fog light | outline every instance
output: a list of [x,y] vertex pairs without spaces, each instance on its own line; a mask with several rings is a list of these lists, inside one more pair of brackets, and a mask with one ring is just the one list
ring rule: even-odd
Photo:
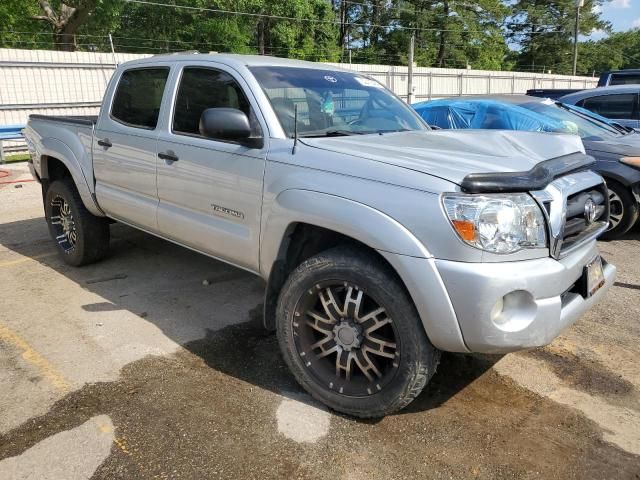
[[503,311],[504,303],[503,298],[500,298],[495,304],[492,309],[490,313],[490,317],[493,322],[496,323],[500,323],[500,315],[501,315]]
[[508,332],[515,332],[525,329],[535,318],[537,310],[537,305],[533,296],[530,292],[523,290],[517,290],[509,293],[497,301],[490,313],[491,320],[495,326],[501,330]]

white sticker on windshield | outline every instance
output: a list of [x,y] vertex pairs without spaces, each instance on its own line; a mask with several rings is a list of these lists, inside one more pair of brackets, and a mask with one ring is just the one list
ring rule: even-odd
[[368,87],[380,88],[384,88],[381,84],[376,81],[375,80],[364,77],[356,76],[355,79],[362,85]]
[[547,105],[553,105],[555,104],[554,100],[553,100],[549,98],[545,98],[541,103]]

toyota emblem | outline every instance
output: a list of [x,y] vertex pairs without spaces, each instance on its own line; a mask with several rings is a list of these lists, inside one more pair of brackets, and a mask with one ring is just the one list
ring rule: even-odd
[[586,223],[590,224],[595,222],[597,218],[597,205],[590,196],[585,202],[584,211],[584,215]]

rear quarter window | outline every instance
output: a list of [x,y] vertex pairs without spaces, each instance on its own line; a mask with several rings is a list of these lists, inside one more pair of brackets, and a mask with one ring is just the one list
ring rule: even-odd
[[133,69],[125,71],[120,78],[112,104],[111,117],[115,120],[126,125],[139,128],[152,129],[156,127],[163,95],[170,68],[144,68],[142,69]]

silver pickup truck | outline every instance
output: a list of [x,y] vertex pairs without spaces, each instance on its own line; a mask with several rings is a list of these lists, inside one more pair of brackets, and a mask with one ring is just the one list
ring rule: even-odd
[[382,416],[403,408],[417,396],[436,371],[441,351],[499,353],[545,345],[599,301],[614,281],[616,269],[600,257],[595,240],[608,226],[608,199],[602,178],[588,169],[592,159],[585,155],[579,137],[516,131],[432,131],[407,105],[370,77],[320,64],[256,56],[190,54],[159,56],[122,64],[112,77],[98,118],[31,116],[25,132],[32,152],[32,171],[42,185],[46,219],[59,251],[69,264],[78,266],[99,260],[108,253],[110,221],[119,221],[262,276],[267,282],[264,306],[264,326],[277,332],[283,356],[299,383],[313,396],[335,410],[362,417]]

